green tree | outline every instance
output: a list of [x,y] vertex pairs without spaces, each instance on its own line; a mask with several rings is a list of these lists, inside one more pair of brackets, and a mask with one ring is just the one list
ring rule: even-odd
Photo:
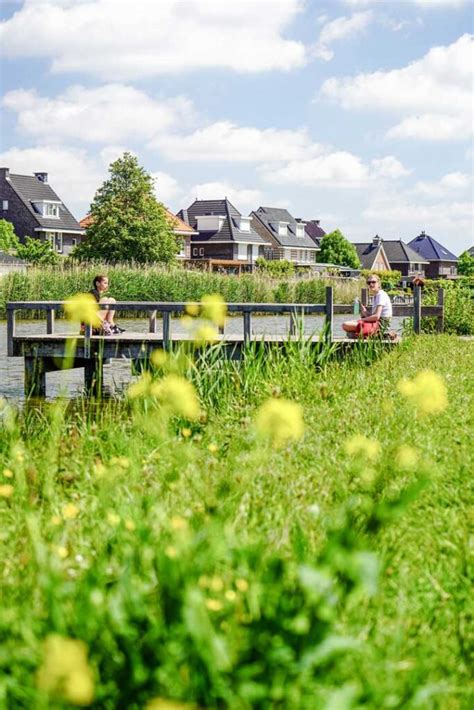
[[36,238],[32,238],[27,236],[24,244],[19,244],[17,250],[18,257],[32,264],[51,265],[57,265],[60,261],[60,257],[53,249],[49,241]]
[[19,245],[19,241],[14,231],[13,224],[5,219],[0,219],[0,251],[7,252],[12,252],[16,251]]
[[471,255],[467,249],[459,256],[458,263],[458,274],[468,276],[474,276],[474,256]]
[[321,263],[329,263],[344,266],[348,266],[352,268],[360,268],[360,263],[355,246],[346,239],[339,229],[337,229],[332,232],[324,235],[320,243],[320,251],[318,255],[318,261]]
[[154,192],[154,179],[139,165],[136,157],[127,152],[121,157],[111,164],[109,170],[110,176],[97,191],[91,206],[91,225],[87,228],[85,240],[74,250],[74,257],[87,260],[99,259],[114,263],[133,261],[142,262],[172,262],[181,246],[173,232],[164,208],[156,199]]

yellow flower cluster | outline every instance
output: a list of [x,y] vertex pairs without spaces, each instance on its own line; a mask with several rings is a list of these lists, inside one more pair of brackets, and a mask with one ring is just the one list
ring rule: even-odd
[[72,321],[78,323],[85,323],[97,327],[99,326],[101,322],[98,313],[99,307],[92,294],[84,293],[78,293],[65,303],[64,309],[67,318]]
[[257,413],[255,422],[257,431],[260,435],[271,440],[272,444],[277,447],[281,446],[292,440],[297,441],[303,436],[304,430],[304,426],[302,409],[300,405],[294,402],[283,399],[268,399],[259,409]]
[[145,710],[192,710],[197,707],[191,704],[164,698],[155,698],[148,703]]
[[363,458],[374,463],[379,458],[380,452],[380,444],[376,441],[359,434],[353,436],[346,441],[345,446],[346,453],[350,456],[358,458]]
[[447,388],[443,378],[432,370],[422,370],[412,380],[404,379],[399,382],[397,386],[399,392],[408,399],[413,406],[423,415],[434,414],[444,411],[448,405],[448,401]]
[[43,661],[38,673],[37,680],[38,687],[44,692],[58,697],[74,705],[81,706],[86,706],[91,704],[94,698],[94,680],[92,671],[88,663],[87,654],[87,647],[85,643],[79,640],[63,637],[53,633],[47,637],[44,643],[43,654]]
[[414,470],[419,460],[419,455],[416,449],[408,445],[401,445],[398,449],[396,453],[396,462],[399,467],[403,470]]
[[201,302],[202,304],[202,309],[201,313],[202,317],[210,321],[218,327],[223,327],[225,323],[227,311],[227,307],[222,297],[218,294],[204,295]]
[[174,374],[170,374],[158,381],[154,381],[149,373],[144,373],[140,379],[129,387],[127,393],[129,398],[132,399],[150,396],[158,399],[169,412],[186,418],[192,420],[198,419],[200,412],[199,402],[195,391],[193,385],[184,378]]
[[10,498],[13,495],[14,491],[14,487],[10,484],[1,484],[0,487],[0,497],[6,498]]

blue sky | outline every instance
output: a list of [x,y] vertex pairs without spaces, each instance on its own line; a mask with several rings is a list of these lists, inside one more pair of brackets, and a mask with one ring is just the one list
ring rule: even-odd
[[262,205],[287,207],[297,218],[318,219],[327,231],[339,227],[351,241],[370,241],[374,234],[409,241],[423,229],[457,254],[473,244],[473,146],[472,131],[473,3],[469,0],[331,0],[245,0],[235,4],[212,0],[51,0],[2,0],[0,15],[2,113],[0,163],[15,172],[47,171],[52,185],[78,218],[84,217],[96,189],[106,177],[109,163],[125,150],[133,151],[147,170],[155,176],[157,196],[173,210],[189,206],[193,199],[229,197],[243,214]]

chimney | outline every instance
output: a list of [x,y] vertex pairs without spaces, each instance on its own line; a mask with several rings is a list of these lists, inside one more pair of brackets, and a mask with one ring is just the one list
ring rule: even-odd
[[44,183],[47,183],[48,181],[48,173],[44,172],[35,172],[34,175],[38,180]]
[[8,179],[9,177],[9,168],[3,167],[4,168],[0,168],[0,178],[4,180]]
[[376,246],[380,245],[382,241],[382,239],[378,234],[373,237],[373,245]]

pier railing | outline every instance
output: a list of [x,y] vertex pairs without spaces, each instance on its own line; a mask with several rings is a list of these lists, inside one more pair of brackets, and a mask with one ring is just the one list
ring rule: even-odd
[[[243,343],[248,344],[252,338],[252,316],[256,314],[289,315],[289,334],[294,335],[297,331],[298,318],[304,315],[324,315],[326,323],[326,335],[328,339],[333,340],[334,314],[353,314],[353,304],[335,304],[333,300],[333,286],[326,287],[325,304],[275,303],[227,303],[227,313],[232,314],[240,314],[243,318]],[[149,333],[156,334],[158,315],[162,318],[162,338],[164,347],[169,346],[171,340],[172,316],[185,313],[189,302],[150,302],[119,302],[100,305],[101,310],[113,310],[119,313],[124,312],[148,313]],[[65,301],[18,301],[7,303],[7,347],[9,357],[14,355],[14,340],[16,336],[16,312],[25,310],[46,312],[46,335],[54,335],[56,314],[64,309]],[[437,305],[423,306],[420,286],[414,287],[413,304],[393,304],[393,315],[400,316],[413,317],[414,333],[421,333],[421,318],[425,316],[437,317],[437,330],[442,333],[444,314],[444,290],[439,288]],[[84,335],[84,351],[90,353],[91,326],[86,324]],[[367,305],[367,289],[361,289],[361,303]]]

